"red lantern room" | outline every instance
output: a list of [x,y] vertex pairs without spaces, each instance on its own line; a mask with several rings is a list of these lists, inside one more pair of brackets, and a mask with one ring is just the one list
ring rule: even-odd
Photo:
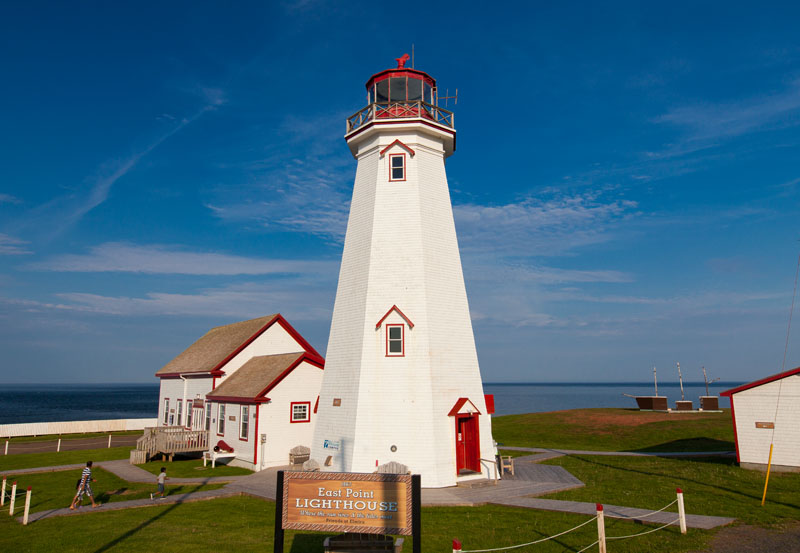
[[405,67],[409,57],[407,53],[402,57],[397,59],[397,68],[387,69],[372,76],[366,83],[368,105],[347,120],[347,134],[362,129],[369,123],[378,120],[383,121],[397,119],[421,119],[441,125],[452,131],[454,127],[453,113],[437,106],[436,80],[423,71]]

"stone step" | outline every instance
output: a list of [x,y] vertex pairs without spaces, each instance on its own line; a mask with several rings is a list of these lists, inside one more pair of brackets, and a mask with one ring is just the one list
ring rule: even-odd
[[494,480],[484,479],[472,479],[458,482],[456,487],[472,489],[476,488],[493,487],[497,484]]

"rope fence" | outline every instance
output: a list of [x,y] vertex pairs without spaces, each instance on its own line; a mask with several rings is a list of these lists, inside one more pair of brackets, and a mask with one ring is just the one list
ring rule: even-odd
[[7,478],[3,476],[2,487],[0,490],[0,506],[4,506],[6,498],[7,496],[9,500],[9,516],[13,516],[15,511],[16,498],[25,494],[25,502],[23,516],[23,526],[28,524],[30,506],[32,491],[32,487],[28,486],[26,491],[17,491],[17,481],[13,481],[11,490],[8,494],[6,491]]
[[526,543],[503,547],[485,549],[469,550],[462,549],[462,542],[457,539],[453,540],[453,553],[488,553],[513,550],[538,544],[555,539],[575,531],[595,521],[597,522],[598,539],[575,553],[582,553],[598,545],[598,553],[607,553],[606,546],[607,541],[630,539],[657,532],[677,523],[680,527],[681,534],[686,534],[686,521],[682,489],[676,488],[677,498],[660,509],[648,513],[644,515],[633,517],[622,515],[615,515],[615,517],[624,520],[641,520],[665,511],[676,503],[678,507],[678,518],[660,526],[634,534],[619,536],[605,536],[605,517],[603,504],[596,504],[596,515],[588,520],[574,527],[557,534]]

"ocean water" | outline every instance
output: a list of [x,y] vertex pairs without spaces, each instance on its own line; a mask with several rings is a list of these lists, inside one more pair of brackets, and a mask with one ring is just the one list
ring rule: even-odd
[[0,389],[0,424],[17,423],[139,418],[153,418],[157,417],[159,386],[158,382],[146,384],[78,384],[36,385],[20,384],[3,385]]
[[[127,418],[153,418],[157,417],[159,383],[144,384],[116,384],[4,385],[0,394],[0,424],[16,423]],[[495,395],[496,415],[597,407],[636,407],[635,400],[622,394],[653,395],[652,383],[484,383],[484,393]],[[705,385],[701,383],[684,383],[684,397],[699,406],[699,395],[705,395]],[[679,384],[659,384],[659,394],[668,396],[670,405],[681,398]],[[737,382],[717,382],[709,386],[711,396],[742,383]],[[729,407],[728,399],[721,397],[720,406]]]
[[[484,383],[484,392],[495,396],[496,415],[542,412],[581,408],[610,407],[637,408],[635,399],[624,395],[654,395],[653,383]],[[694,408],[699,408],[699,397],[706,394],[705,383],[685,383],[683,385],[684,399],[694,401]],[[669,405],[674,408],[675,401],[682,399],[679,383],[675,383],[659,383],[658,388],[659,395],[667,396]],[[709,395],[716,395],[725,390],[738,386],[742,382],[716,382],[709,385]],[[729,399],[720,397],[719,407],[729,407]]]

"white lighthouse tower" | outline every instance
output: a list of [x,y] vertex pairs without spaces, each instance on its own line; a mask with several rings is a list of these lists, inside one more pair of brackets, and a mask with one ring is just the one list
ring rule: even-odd
[[422,487],[454,486],[461,480],[493,476],[495,452],[490,417],[494,405],[484,397],[445,170],[445,159],[455,152],[454,114],[436,105],[436,81],[426,73],[405,67],[406,54],[395,68],[376,73],[367,81],[368,105],[348,119],[345,139],[358,163],[318,407],[311,455],[325,471],[374,472],[377,465],[393,461],[406,465],[412,473],[422,474]]

